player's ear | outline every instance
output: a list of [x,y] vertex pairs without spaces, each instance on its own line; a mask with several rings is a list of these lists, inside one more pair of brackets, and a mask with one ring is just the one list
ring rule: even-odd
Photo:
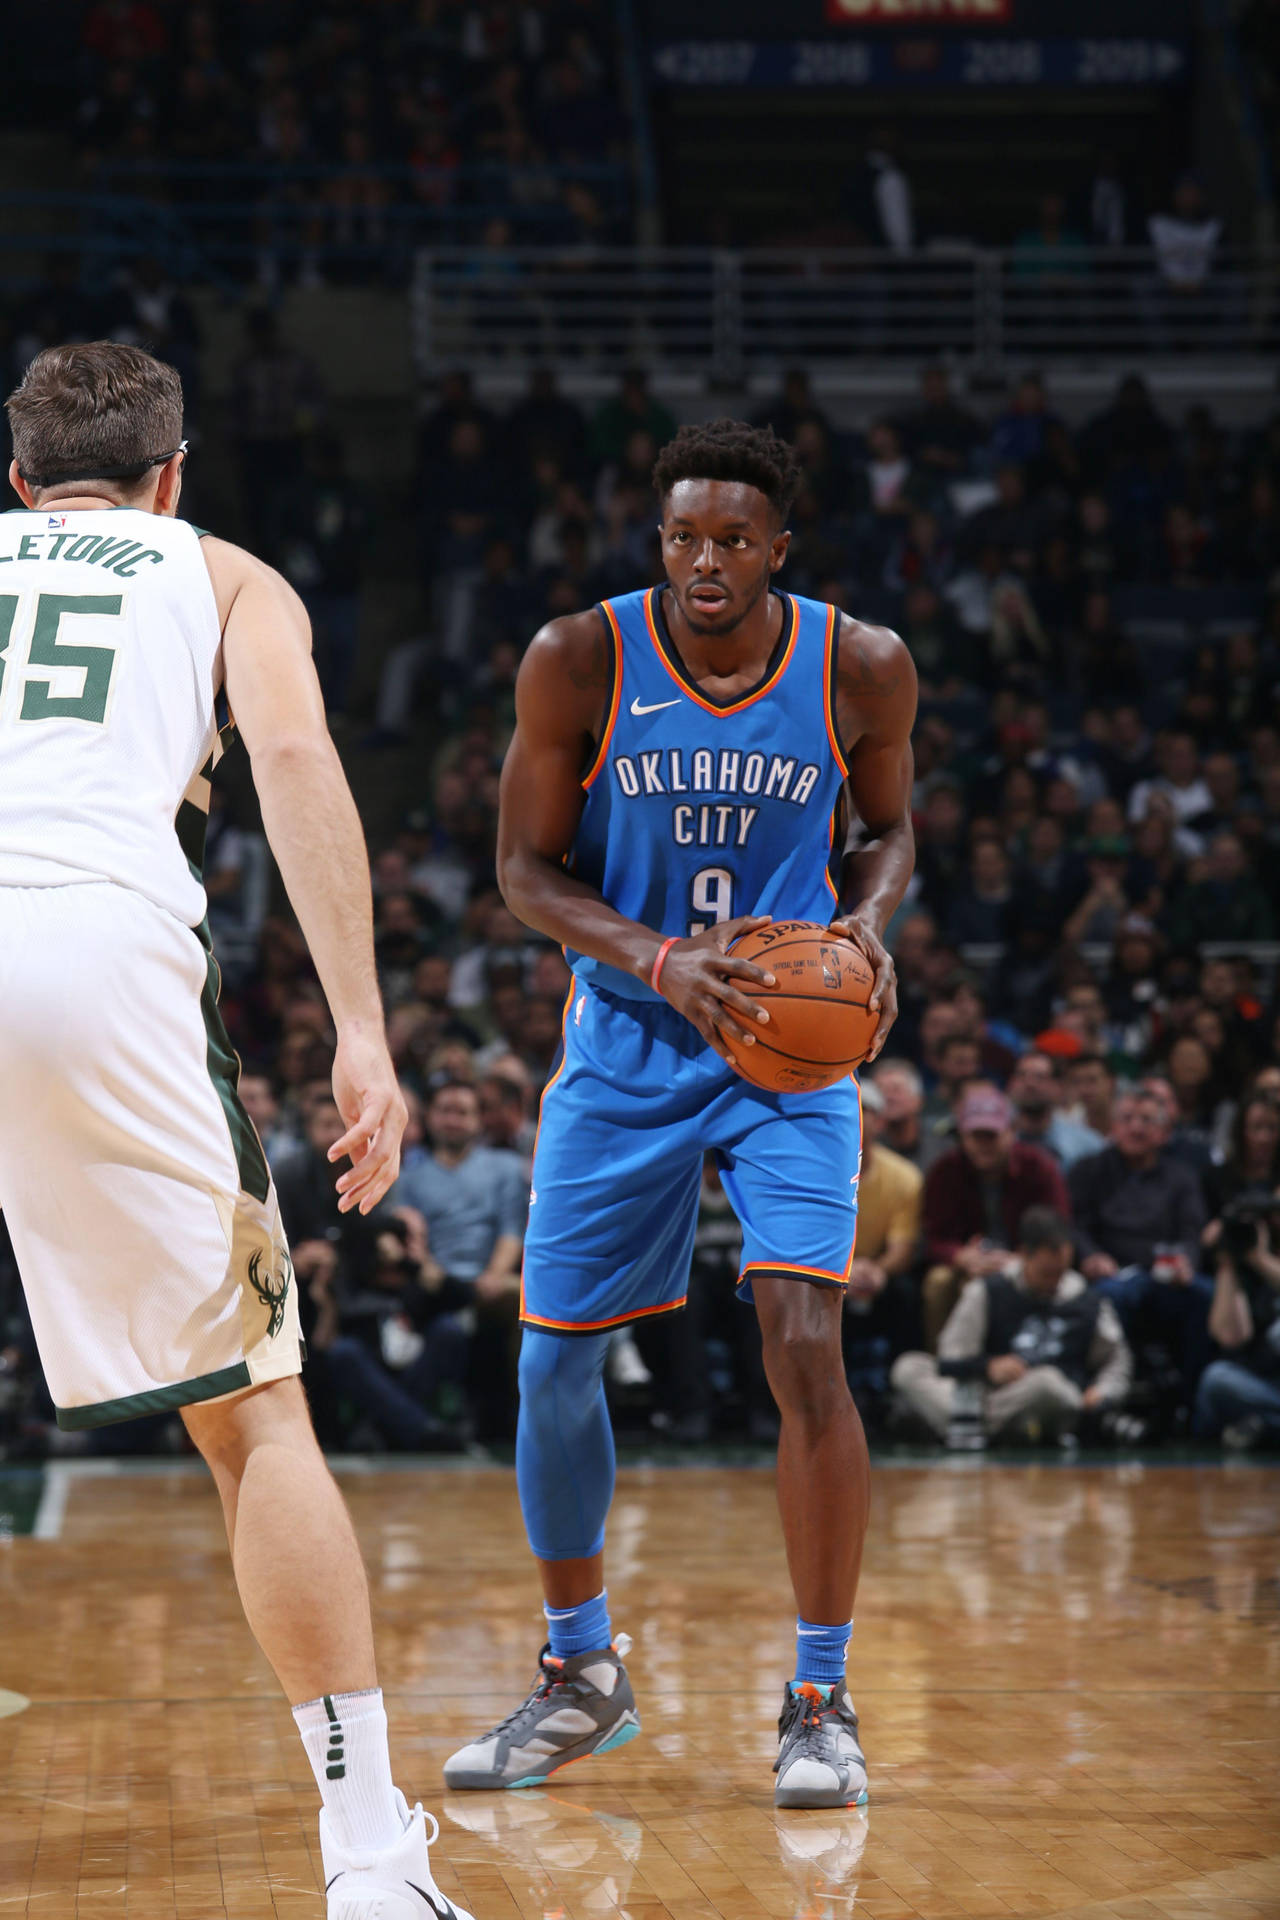
[[182,487],[182,477],[185,455],[176,452],[160,471],[153,510],[158,516],[171,517],[176,515]]
[[774,536],[770,550],[770,571],[776,573],[784,563],[792,536],[790,530],[784,529]]
[[27,507],[32,507],[34,502],[31,490],[20,474],[16,458],[11,461],[8,473],[8,477],[10,485]]

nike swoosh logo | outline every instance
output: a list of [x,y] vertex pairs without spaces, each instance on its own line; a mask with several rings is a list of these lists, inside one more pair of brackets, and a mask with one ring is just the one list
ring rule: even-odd
[[647,705],[643,705],[634,699],[631,704],[630,711],[633,716],[640,717],[680,704],[679,698],[669,701]]
[[437,1916],[437,1920],[457,1920],[457,1911],[447,1900],[444,1906],[437,1905],[435,1899],[428,1893],[413,1883],[406,1881],[410,1889],[426,1901],[433,1914]]

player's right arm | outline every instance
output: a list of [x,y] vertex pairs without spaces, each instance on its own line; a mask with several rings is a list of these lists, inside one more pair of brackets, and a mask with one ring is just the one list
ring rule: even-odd
[[[505,901],[520,920],[562,944],[649,983],[665,935],[617,912],[596,889],[568,873],[565,866],[584,807],[583,774],[601,734],[612,679],[611,646],[598,613],[594,611],[553,620],[535,636],[521,665],[516,688],[517,725],[502,773],[497,862],[499,884]],[[751,963],[726,955],[725,949],[743,930],[766,923],[760,916],[745,916],[716,926],[693,938],[680,938],[665,956],[660,976],[660,993],[695,1025],[709,1045],[732,1064],[722,1035],[755,1041],[749,1027],[768,1015],[731,983],[734,978],[772,985],[772,977]]]
[[350,1155],[353,1165],[338,1179],[340,1209],[367,1212],[382,1198],[398,1174],[400,1142],[407,1116],[386,1043],[373,951],[371,885],[363,830],[325,720],[323,702],[311,655],[310,625],[302,602],[281,575],[240,548],[206,536],[201,543],[212,581],[222,630],[225,689],[232,714],[248,749],[266,833],[329,1003],[337,1034],[333,1091],[348,1132],[333,1146],[330,1159]]

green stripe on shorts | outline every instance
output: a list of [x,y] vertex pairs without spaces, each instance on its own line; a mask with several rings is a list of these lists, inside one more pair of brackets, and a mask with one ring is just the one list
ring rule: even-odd
[[240,1187],[261,1203],[265,1203],[270,1189],[270,1172],[257,1132],[238,1094],[240,1061],[232,1046],[218,1004],[221,979],[207,918],[194,930],[206,953],[206,981],[201,997],[201,1010],[206,1030],[208,1071],[224,1108],[237,1161]]
[[65,1431],[75,1431],[131,1419],[147,1414],[169,1411],[236,1392],[253,1384],[247,1363],[241,1362],[175,1385],[152,1389],[115,1399],[83,1406],[55,1409],[58,1427]]

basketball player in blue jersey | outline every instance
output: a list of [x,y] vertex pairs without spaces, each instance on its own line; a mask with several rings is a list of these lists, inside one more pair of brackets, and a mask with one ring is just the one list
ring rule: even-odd
[[[570,1761],[622,1745],[640,1731],[633,1693],[611,1632],[603,1570],[604,1527],[613,1491],[614,1453],[602,1379],[610,1333],[629,1321],[684,1305],[704,1151],[714,1150],[745,1236],[739,1292],[758,1312],[768,1378],[781,1415],[777,1494],[798,1612],[796,1670],[783,1695],[775,1800],[784,1807],[834,1807],[866,1801],[866,1770],[844,1672],[869,1501],[869,1457],[840,1357],[843,1290],[852,1254],[860,1151],[858,1091],[852,1078],[813,1094],[763,1092],[736,1071],[724,1039],[748,1040],[769,1011],[750,994],[772,976],[726,951],[737,935],[771,917],[828,922],[861,948],[875,969],[876,1055],[897,1012],[894,973],[882,936],[913,871],[910,789],[917,676],[898,637],[773,588],[790,540],[784,526],[799,475],[793,452],[769,432],[725,420],[681,431],[655,465],[667,585],[550,622],[534,639],[518,676],[517,728],[503,773],[498,863],[503,896],[522,921],[563,943],[574,972],[560,1062],[543,1096],[524,1266],[517,1472],[523,1515],[542,1578],[550,1638],[524,1705],[445,1764],[452,1789],[529,1787]],[[830,875],[835,829],[851,809],[865,836],[844,867],[845,912]]]

